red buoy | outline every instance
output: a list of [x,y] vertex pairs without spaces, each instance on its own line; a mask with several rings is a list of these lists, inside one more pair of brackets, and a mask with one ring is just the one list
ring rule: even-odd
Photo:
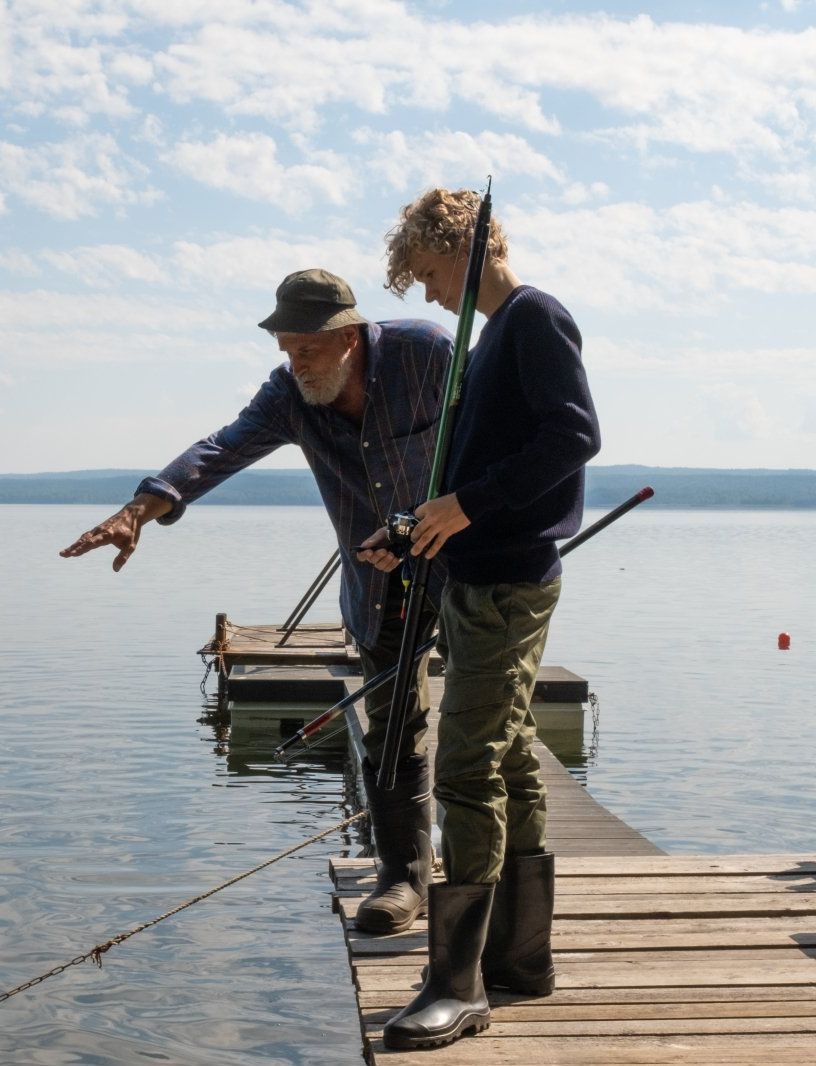
[[778,635],[778,646],[779,650],[790,650],[790,645],[791,639],[788,633],[783,632]]

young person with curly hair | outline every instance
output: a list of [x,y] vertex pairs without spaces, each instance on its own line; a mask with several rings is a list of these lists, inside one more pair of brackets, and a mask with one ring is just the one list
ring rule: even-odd
[[[561,563],[555,541],[577,533],[583,512],[584,466],[601,447],[598,423],[581,358],[581,334],[569,313],[552,295],[520,281],[508,264],[507,242],[499,222],[493,220],[476,309],[488,319],[468,357],[442,494],[417,506],[412,554],[443,557],[449,570],[440,612],[438,649],[445,660],[445,690],[441,704],[434,792],[443,808],[442,853],[446,881],[430,888],[429,965],[422,991],[384,1028],[385,1045],[402,1049],[448,1043],[469,1029],[484,1029],[490,1022],[484,985],[547,996],[555,987],[550,942],[554,877],[552,853],[546,853],[546,792],[533,746],[535,724],[529,706],[549,624],[561,587]],[[401,296],[416,282],[424,287],[426,300],[456,312],[462,294],[470,244],[480,200],[476,193],[435,188],[402,208],[398,225],[387,234],[387,287]],[[395,568],[398,560],[380,545],[380,533],[369,538],[364,558],[383,571]]]

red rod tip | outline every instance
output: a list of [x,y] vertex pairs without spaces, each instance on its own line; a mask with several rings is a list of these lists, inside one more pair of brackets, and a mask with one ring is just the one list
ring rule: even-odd
[[654,491],[652,487],[646,486],[639,491],[637,495],[640,500],[645,500],[650,498],[654,495]]

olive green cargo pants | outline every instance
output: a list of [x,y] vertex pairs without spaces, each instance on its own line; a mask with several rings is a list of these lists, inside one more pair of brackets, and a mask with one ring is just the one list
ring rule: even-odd
[[447,881],[453,884],[495,882],[500,877],[505,854],[544,849],[547,793],[540,776],[540,764],[531,746],[537,730],[529,706],[551,616],[560,595],[561,577],[544,585],[529,583],[474,585],[448,580],[442,596],[437,647],[446,664],[435,767],[435,795],[443,807],[442,854]]

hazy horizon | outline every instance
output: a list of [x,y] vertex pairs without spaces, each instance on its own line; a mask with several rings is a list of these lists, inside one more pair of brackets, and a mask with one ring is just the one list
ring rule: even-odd
[[[587,467],[592,469],[607,470],[632,468],[648,471],[678,471],[724,473],[775,473],[779,474],[792,473],[816,473],[816,468],[808,467],[756,467],[752,466],[740,467],[736,466],[724,467],[700,467],[680,465],[666,466],[635,463],[619,463],[615,464],[590,462]],[[0,472],[0,477],[23,477],[60,476],[82,474],[91,474],[95,476],[138,474],[158,468],[146,466],[120,468],[112,467],[33,471],[14,471]],[[240,472],[245,474],[258,473],[265,473],[285,475],[310,473],[310,467],[262,467],[256,463]]]

